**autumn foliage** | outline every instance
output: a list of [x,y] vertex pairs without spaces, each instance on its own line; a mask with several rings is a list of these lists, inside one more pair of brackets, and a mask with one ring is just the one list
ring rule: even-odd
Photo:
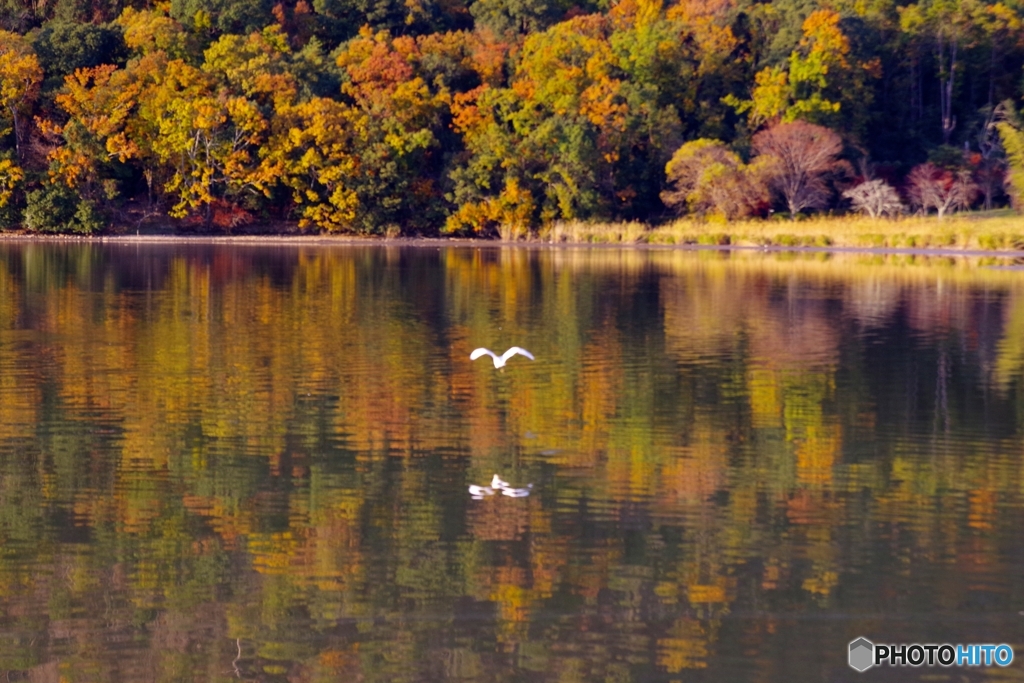
[[[728,219],[782,209],[792,214],[838,207],[853,178],[841,177],[845,162],[884,161],[904,173],[931,157],[957,179],[956,208],[972,206],[977,195],[960,190],[979,182],[988,208],[1010,201],[1002,180],[1018,177],[1013,121],[995,116],[997,102],[1019,98],[1024,44],[1018,37],[1024,11],[1000,4],[855,8],[775,3],[748,6],[737,0],[619,0],[610,4],[507,0],[351,4],[337,0],[263,6],[232,0],[210,5],[199,0],[96,7],[72,0],[59,16],[43,5],[1,11],[0,46],[0,206],[15,226],[33,192],[59,183],[115,223],[160,215],[207,228],[230,229],[245,221],[286,220],[310,231],[524,236],[561,220],[655,220],[678,212]],[[922,200],[941,215],[945,204]]]
[[933,209],[941,220],[946,213],[968,208],[978,194],[978,188],[966,171],[955,173],[928,163],[913,168],[908,176],[908,192],[913,206],[926,214]]
[[845,165],[838,159],[843,147],[840,136],[829,129],[802,121],[796,121],[770,127],[756,134],[753,139],[754,150],[769,166],[769,183],[785,202],[791,216],[795,216],[804,209],[825,207],[831,198],[832,189],[829,182],[833,176],[845,170]]
[[769,200],[764,164],[745,164],[721,142],[702,139],[683,144],[666,166],[666,175],[671,188],[662,193],[662,199],[667,206],[680,208],[699,215],[709,215],[727,219],[749,216]]

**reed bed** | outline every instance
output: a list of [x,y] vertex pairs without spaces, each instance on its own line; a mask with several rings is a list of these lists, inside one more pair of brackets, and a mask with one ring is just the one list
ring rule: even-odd
[[781,219],[722,222],[702,221],[686,218],[655,227],[636,222],[616,223],[558,222],[544,229],[535,237],[541,241],[557,243],[703,245],[798,247],[906,248],[940,248],[1003,251],[1024,249],[1024,217],[1009,210],[955,214],[940,220],[934,216],[910,216],[893,219],[874,219],[858,216],[819,216],[798,220]]

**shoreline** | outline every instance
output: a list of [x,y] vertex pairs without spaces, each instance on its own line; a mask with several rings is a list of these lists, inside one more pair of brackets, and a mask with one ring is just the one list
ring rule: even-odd
[[714,252],[726,253],[731,252],[777,254],[855,254],[885,256],[959,257],[1013,259],[1024,259],[1024,249],[985,249],[951,246],[892,247],[884,246],[745,244],[719,244],[640,242],[545,241],[538,239],[513,241],[497,239],[454,237],[372,237],[349,235],[295,235],[273,234],[239,235],[183,235],[179,234],[111,235],[14,234],[0,232],[0,242],[131,244],[203,245],[294,246],[377,246],[388,247],[560,249]]
[[[134,230],[122,223],[113,223],[103,232],[88,235],[64,233],[0,232],[0,241],[14,242],[179,245],[224,244],[262,246],[365,246],[492,249],[615,249],[730,253],[855,254],[873,256],[934,257],[960,257],[990,259],[1024,259],[1024,216],[1006,208],[990,211],[957,213],[940,220],[933,216],[913,215],[892,219],[845,215],[811,215],[794,220],[758,219],[727,222],[706,221],[683,217],[666,223],[561,221],[543,226],[519,238],[441,235],[421,236],[314,233],[303,232],[291,221],[271,221],[243,226],[231,233],[181,230],[175,224],[159,222]],[[498,230],[505,237],[518,231]]]

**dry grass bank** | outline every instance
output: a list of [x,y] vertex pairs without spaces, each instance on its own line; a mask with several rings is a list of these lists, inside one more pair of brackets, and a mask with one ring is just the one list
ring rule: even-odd
[[633,243],[762,246],[797,247],[802,246],[870,248],[941,248],[995,250],[1024,250],[1024,217],[1009,210],[957,214],[940,221],[934,216],[913,216],[894,219],[873,219],[859,216],[815,217],[799,220],[756,220],[721,223],[682,219],[654,228],[638,223],[592,223],[576,222],[556,223],[540,233],[539,239],[548,242],[628,244]]

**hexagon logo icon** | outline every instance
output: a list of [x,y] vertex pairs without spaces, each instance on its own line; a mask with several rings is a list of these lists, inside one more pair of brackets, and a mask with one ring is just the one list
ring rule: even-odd
[[874,644],[870,641],[863,637],[860,637],[849,643],[849,666],[861,673],[874,665],[873,658]]

